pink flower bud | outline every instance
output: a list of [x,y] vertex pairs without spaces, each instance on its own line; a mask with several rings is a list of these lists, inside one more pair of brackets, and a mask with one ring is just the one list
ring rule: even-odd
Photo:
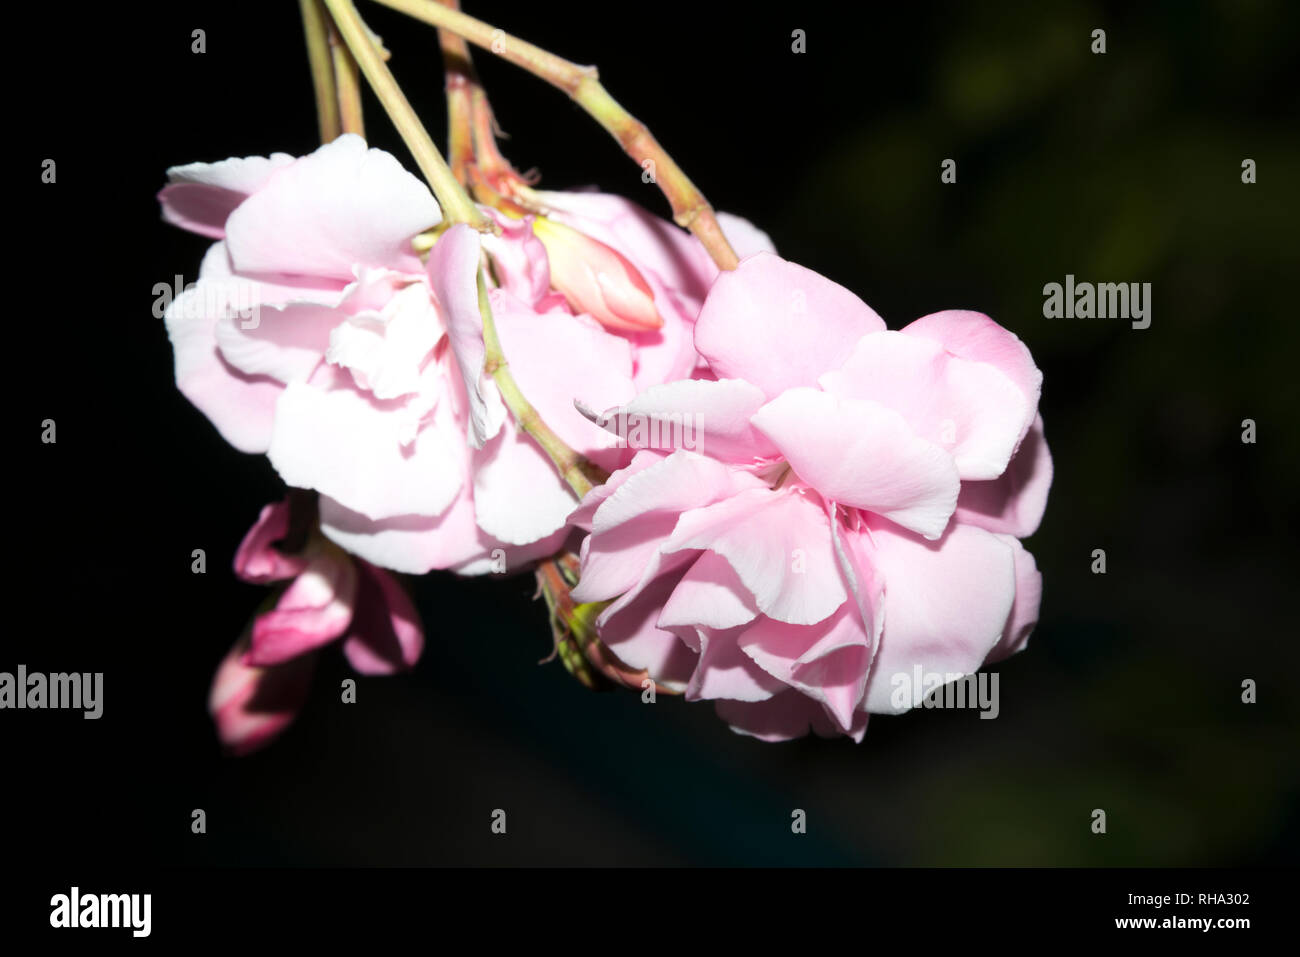
[[226,656],[215,673],[207,705],[223,748],[232,755],[243,755],[259,749],[272,741],[295,719],[307,696],[316,656],[304,655],[280,665],[267,668],[247,666],[243,661],[251,642],[247,631]]
[[533,223],[533,230],[545,247],[549,261],[552,285],[561,292],[576,311],[590,315],[607,328],[631,332],[651,331],[661,327],[663,322],[656,309],[652,290],[635,266],[616,250],[566,225],[539,216]]

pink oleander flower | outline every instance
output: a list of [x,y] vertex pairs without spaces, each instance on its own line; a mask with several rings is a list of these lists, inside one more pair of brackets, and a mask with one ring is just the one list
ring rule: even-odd
[[[198,281],[170,305],[164,318],[174,348],[177,386],[238,450],[265,454],[287,484],[320,492],[320,527],[327,537],[374,564],[413,574],[444,567],[468,574],[513,569],[562,548],[573,499],[543,452],[510,421],[494,383],[485,375],[476,282],[481,250],[491,258],[498,287],[489,292],[497,329],[516,382],[550,427],[572,448],[608,469],[627,461],[614,439],[575,411],[574,399],[599,408],[628,401],[638,388],[690,373],[697,361],[690,343],[694,310],[716,271],[693,238],[620,199],[594,194],[573,201],[583,212],[560,212],[565,194],[545,194],[566,228],[593,232],[632,271],[604,282],[609,301],[627,304],[649,289],[661,327],[615,335],[552,289],[547,251],[528,223],[498,215],[503,235],[480,237],[464,226],[444,231],[423,263],[412,241],[441,223],[440,209],[426,187],[390,155],[346,134],[299,160],[283,154],[174,168],[160,196],[165,220],[217,240],[204,258]],[[732,227],[746,241],[766,242],[757,231],[732,217]]]
[[[1021,341],[981,313],[950,311],[926,316],[895,332],[850,291],[802,267],[762,252],[715,280],[694,327],[694,344],[716,378],[658,384],[599,419],[639,449],[632,462],[587,496],[571,520],[587,530],[575,602],[611,601],[596,621],[601,639],[625,664],[694,699],[710,699],[733,729],[769,741],[807,734],[863,736],[869,713],[898,713],[914,705],[891,694],[894,675],[968,674],[1023,647],[1037,618],[1042,582],[1033,559],[1018,540],[1037,529],[1053,472],[1037,408],[1042,376]],[[674,427],[685,416],[699,424],[686,432]]]
[[266,506],[239,546],[233,565],[238,578],[261,585],[289,581],[272,606],[259,614],[217,669],[209,696],[209,707],[222,745],[233,754],[246,754],[267,744],[292,722],[306,699],[317,649],[340,639],[347,660],[357,672],[367,675],[390,674],[413,667],[423,651],[424,635],[417,613],[402,587],[384,570],[350,556],[315,532],[308,533],[300,549],[281,551],[295,521],[290,500]]

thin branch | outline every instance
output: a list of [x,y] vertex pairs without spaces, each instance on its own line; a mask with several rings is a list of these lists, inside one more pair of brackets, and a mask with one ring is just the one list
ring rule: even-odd
[[644,171],[651,174],[672,207],[674,221],[693,232],[721,269],[734,269],[739,261],[706,199],[644,125],[617,103],[600,84],[595,67],[577,65],[433,0],[375,0],[379,3],[464,38],[469,42],[515,64],[562,90],[611,134]]
[[494,225],[477,208],[457,180],[385,64],[380,49],[358,14],[351,0],[323,0],[333,17],[335,24],[369,84],[412,154],[438,200],[448,221],[465,223],[480,231],[491,231]]
[[329,41],[337,92],[338,107],[343,132],[354,133],[364,138],[365,133],[358,65],[331,20],[329,24]]
[[315,97],[321,143],[331,142],[342,132],[338,96],[331,53],[329,20],[321,0],[299,0]]
[[535,440],[552,461],[560,475],[580,500],[597,484],[603,483],[607,476],[583,456],[568,446],[545,422],[537,411],[523,395],[509,370],[494,323],[485,280],[481,269],[478,276],[478,293],[480,313],[482,317],[485,352],[484,368],[495,382],[504,402],[518,426]]

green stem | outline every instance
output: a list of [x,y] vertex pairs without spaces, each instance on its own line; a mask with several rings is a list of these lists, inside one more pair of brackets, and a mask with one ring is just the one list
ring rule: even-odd
[[332,62],[329,34],[328,17],[320,0],[299,0],[315,96],[320,137],[322,143],[332,142],[342,131],[337,90]]
[[495,225],[480,212],[457,180],[385,64],[377,45],[350,0],[323,0],[333,17],[336,26],[369,84],[412,154],[449,221],[465,223],[480,231],[492,231]]
[[580,500],[596,485],[603,482],[608,476],[566,444],[545,422],[537,411],[523,395],[509,370],[495,326],[484,276],[481,269],[478,275],[478,300],[483,323],[483,337],[485,349],[484,369],[494,380],[505,404],[518,426],[535,440],[552,461],[558,472]]
[[[446,95],[448,111],[448,156],[450,166],[458,182],[467,186],[469,182],[469,168],[474,160],[474,151],[472,91],[477,85],[468,45],[464,39],[449,31],[439,30],[438,37],[444,60]],[[458,0],[439,0],[453,9],[458,9]]]
[[329,25],[329,42],[333,65],[334,78],[337,88],[337,99],[342,131],[365,137],[365,133],[358,64],[331,21]]
[[651,134],[647,127],[618,104],[601,85],[595,67],[579,66],[433,0],[375,0],[379,3],[465,38],[469,42],[519,66],[565,92],[619,142],[626,153],[645,169],[652,169],[655,181],[671,205],[675,223],[692,231],[721,270],[734,269],[739,261],[705,197]]

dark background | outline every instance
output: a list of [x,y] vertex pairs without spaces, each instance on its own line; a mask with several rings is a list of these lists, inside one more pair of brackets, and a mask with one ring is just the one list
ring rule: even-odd
[[[262,505],[283,493],[267,461],[234,452],[174,388],[168,338],[151,311],[154,283],[194,278],[206,241],[163,225],[154,198],[169,164],[315,148],[317,126],[296,3],[24,6],[23,46],[35,59],[10,62],[6,161],[22,210],[6,218],[12,295],[6,328],[8,598],[0,670],[105,671],[105,716],[94,722],[69,712],[0,712],[7,852],[97,864],[1015,864],[1222,865],[1291,862],[1298,840],[1296,557],[1295,227],[1300,169],[1294,64],[1300,8],[1287,2],[986,4],[527,4],[466,0],[467,11],[578,62],[598,64],[609,91],[648,124],[715,204],[765,227],[783,254],[854,289],[895,327],[943,307],[981,309],[1024,338],[1046,376],[1042,407],[1057,474],[1043,527],[1029,542],[1046,579],[1041,621],[1027,651],[1001,665],[1001,718],[932,710],[874,720],[863,744],[813,739],[774,747],[732,735],[707,705],[586,692],[555,663],[538,667],[551,639],[530,578],[462,581],[437,573],[414,583],[430,641],[413,675],[359,680],[358,704],[339,703],[342,656],[327,648],[305,713],[272,748],[243,760],[221,758],[204,708],[211,673],[265,593],[228,572],[235,547]],[[597,183],[666,215],[666,203],[604,134],[560,93],[482,52],[475,56],[519,168],[539,167],[551,188]],[[409,97],[442,141],[441,66],[432,29],[360,2]],[[1153,283],[1153,323],[1141,332],[1122,320],[1043,319],[1042,286],[1077,279]],[[366,100],[369,139],[413,165],[374,100]],[[508,810],[508,836],[489,833],[492,809]],[[790,834],[791,809],[808,811],[808,834]],[[958,160],[958,184],[940,184],[940,162]],[[57,184],[38,182],[42,159],[57,159]],[[1090,833],[1091,809],[1107,810],[1108,834]],[[44,418],[57,420],[57,445],[38,443]],[[1090,573],[1092,549],[1107,549],[1108,574]],[[190,573],[193,548],[207,549],[208,574]],[[1242,679],[1258,681],[1258,704],[1240,703]],[[1107,30],[1107,54],[1088,52],[1095,27]],[[191,809],[207,811],[207,834],[190,833]],[[1243,158],[1257,160],[1258,184],[1240,182]],[[207,30],[207,53],[190,53],[192,29]],[[1258,444],[1241,443],[1242,419],[1257,421]],[[790,52],[794,28],[807,31],[807,53]]]

